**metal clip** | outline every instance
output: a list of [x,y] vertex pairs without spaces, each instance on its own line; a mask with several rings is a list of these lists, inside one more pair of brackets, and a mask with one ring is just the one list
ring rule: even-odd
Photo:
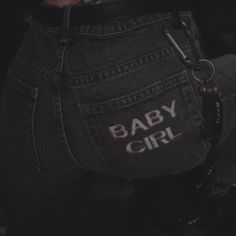
[[[164,32],[169,42],[181,59],[186,66],[192,70],[192,74],[195,80],[199,82],[199,83],[208,82],[212,80],[213,80],[216,70],[215,72],[215,67],[213,63],[206,59],[197,59],[196,62],[192,62],[189,57],[188,57],[174,38],[169,31],[167,27],[165,27],[164,30]],[[182,21],[183,28],[187,35],[191,34],[190,33],[185,31],[189,31],[189,30],[185,22]],[[201,75],[203,72],[204,71],[209,73],[205,76],[205,73],[204,75],[204,79],[201,78]],[[194,51],[197,51],[197,48],[196,50],[195,45],[193,45],[194,49]],[[204,69],[209,69],[207,70],[202,70]],[[193,44],[192,40],[191,43]]]
[[164,32],[169,42],[178,54],[182,60],[187,66],[192,68],[192,63],[190,59],[184,52],[173,37],[170,33],[168,29],[166,28],[168,27],[164,28]]
[[169,31],[167,27],[164,28],[164,33],[166,36],[169,42],[181,59],[186,66],[192,69],[196,70],[200,70],[200,63],[198,61],[195,63],[193,63],[190,59],[185,53],[173,37]]

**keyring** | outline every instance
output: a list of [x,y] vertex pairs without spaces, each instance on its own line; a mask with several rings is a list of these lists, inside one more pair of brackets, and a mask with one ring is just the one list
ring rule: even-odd
[[[213,80],[214,77],[216,72],[214,64],[210,61],[206,59],[201,59],[198,61],[201,65],[201,63],[207,63],[212,69],[212,73],[209,77],[208,79],[204,79],[206,78],[202,79],[200,78],[195,74],[196,72],[195,73],[194,68],[192,68],[192,74],[195,80],[201,83],[204,81],[204,82],[208,82],[212,80]],[[199,70],[202,71],[202,70],[203,69]]]

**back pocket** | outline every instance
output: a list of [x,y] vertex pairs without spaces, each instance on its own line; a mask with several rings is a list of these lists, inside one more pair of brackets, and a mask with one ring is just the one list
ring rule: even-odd
[[128,178],[138,178],[149,177],[179,173],[190,169],[202,161],[205,157],[209,149],[208,145],[200,140],[200,133],[204,122],[187,73],[188,72],[184,71],[152,84],[142,89],[126,95],[108,100],[103,102],[90,104],[77,104],[77,105],[85,119],[88,130],[103,160],[116,172]]
[[18,78],[9,70],[3,89],[0,106],[0,138],[1,154],[1,158],[4,158],[14,166],[18,170],[22,171],[39,170],[40,168],[37,151],[35,136],[35,114],[37,102],[38,93],[38,89],[22,81]]

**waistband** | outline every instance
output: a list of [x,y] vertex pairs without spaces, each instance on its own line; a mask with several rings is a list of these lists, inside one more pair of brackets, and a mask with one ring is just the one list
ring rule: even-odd
[[[93,24],[98,23],[102,23],[111,22],[118,19],[123,19],[129,17],[136,17],[151,14],[157,13],[170,12],[171,7],[169,6],[168,1],[146,0],[120,0],[118,1],[105,3],[103,4],[84,6],[73,6],[71,5],[63,7],[62,8],[46,4],[41,4],[37,10],[32,14],[31,19],[35,22],[51,27],[55,28],[56,27],[77,26]],[[158,16],[161,17],[161,15]]]

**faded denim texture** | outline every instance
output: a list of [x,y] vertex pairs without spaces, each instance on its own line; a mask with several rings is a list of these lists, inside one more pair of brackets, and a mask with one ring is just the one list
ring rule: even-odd
[[[170,26],[174,20],[168,12],[116,20],[112,22],[74,27],[69,31],[67,44],[62,44],[60,40],[63,32],[59,29],[32,22],[21,46],[10,68],[3,90],[0,106],[0,165],[2,184],[12,216],[16,224],[22,225],[46,208],[53,209],[55,203],[59,212],[64,206],[62,202],[53,202],[56,195],[68,193],[69,199],[77,185],[78,180],[83,171],[88,171],[129,180],[147,178],[184,173],[197,166],[204,161],[210,148],[209,142],[200,139],[200,134],[204,124],[204,119],[201,112],[201,98],[198,93],[198,84],[169,44],[163,33],[163,26]],[[236,182],[235,144],[236,112],[236,55],[228,55],[214,60],[217,72],[216,79],[224,96],[224,131],[216,155],[216,163],[213,176],[220,182]],[[189,57],[194,58],[193,49],[188,39],[182,30],[173,30],[172,35]],[[182,11],[181,16],[196,34],[196,30],[191,13]]]

